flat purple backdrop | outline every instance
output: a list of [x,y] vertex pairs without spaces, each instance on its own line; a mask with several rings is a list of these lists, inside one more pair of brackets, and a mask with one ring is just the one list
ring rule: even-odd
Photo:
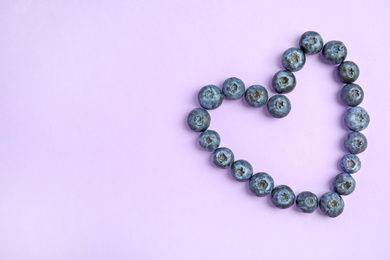
[[[389,1],[225,1],[90,1],[6,0],[0,2],[0,260],[135,259],[374,259],[390,259],[389,189],[390,175],[387,165],[390,143],[389,102],[390,88],[388,83],[390,6]],[[206,84],[221,85],[226,78],[233,76],[241,78],[247,86],[258,84],[265,86],[271,95],[270,79],[281,67],[280,56],[288,48],[298,46],[299,37],[307,30],[319,31],[325,41],[342,40],[348,48],[347,59],[358,63],[361,73],[356,83],[364,87],[365,99],[361,105],[371,114],[371,125],[363,132],[369,140],[368,150],[360,155],[363,168],[353,176],[358,184],[352,195],[343,197],[346,204],[343,215],[334,219],[324,216],[319,210],[312,214],[303,214],[294,207],[284,210],[273,207],[268,199],[251,196],[246,184],[234,181],[227,170],[217,169],[211,162],[211,153],[202,150],[197,143],[198,134],[189,130],[185,123],[188,113],[199,105],[196,100],[199,89]],[[342,141],[347,132],[341,120],[347,108],[338,99],[342,85],[334,75],[336,66],[324,64],[318,55],[308,56],[304,69],[296,73],[297,87],[289,96],[293,109],[287,118],[279,120],[270,117],[264,108],[252,109],[242,101],[224,101],[219,109],[210,111],[212,122],[210,128],[220,132],[222,145],[232,149],[237,159],[246,159],[252,164],[255,172],[266,172],[273,176],[276,185],[288,184],[297,194],[308,189],[319,196],[330,190],[331,179],[340,172],[339,161],[344,154]]]

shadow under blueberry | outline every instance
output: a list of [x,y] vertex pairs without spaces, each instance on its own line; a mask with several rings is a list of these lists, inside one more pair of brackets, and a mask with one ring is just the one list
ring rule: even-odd
[[343,102],[341,98],[341,89],[336,93],[336,97],[335,97],[339,105],[344,106],[342,107],[346,107],[346,106]]
[[186,131],[189,132],[194,133],[194,131],[189,128],[187,121],[188,115],[191,111],[188,111],[188,113],[182,116],[184,117],[182,121],[182,123],[185,125],[183,125]]
[[247,194],[248,195],[252,197],[258,197],[253,194],[252,193],[250,190],[249,185],[249,181],[246,181],[245,190]]

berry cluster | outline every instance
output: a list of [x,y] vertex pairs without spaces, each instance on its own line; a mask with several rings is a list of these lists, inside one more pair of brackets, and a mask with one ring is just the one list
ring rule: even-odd
[[[207,85],[200,90],[198,96],[199,105],[203,108],[197,108],[191,111],[187,118],[187,123],[191,130],[201,133],[199,137],[199,145],[207,151],[213,152],[212,157],[213,162],[217,167],[225,169],[230,168],[231,176],[241,182],[249,181],[249,189],[254,196],[264,197],[270,194],[273,205],[283,209],[291,207],[295,201],[297,207],[301,212],[312,213],[319,207],[324,214],[331,217],[338,217],[344,211],[344,201],[340,195],[349,195],[354,191],[356,183],[350,174],[356,173],[361,167],[360,159],[355,155],[364,151],[367,147],[367,139],[360,131],[365,129],[371,120],[366,110],[358,106],[363,101],[364,93],[361,87],[353,83],[359,77],[359,68],[354,62],[346,61],[347,49],[341,41],[330,41],[324,45],[322,38],[317,32],[309,31],[302,35],[299,44],[301,48],[291,48],[285,51],[282,56],[282,64],[285,69],[276,73],[272,80],[272,87],[278,93],[268,99],[268,92],[262,85],[252,85],[245,91],[245,82],[235,77],[229,78],[223,83],[222,90],[214,85]],[[298,71],[303,68],[306,60],[305,56],[322,52],[325,61],[330,64],[339,64],[337,68],[337,74],[341,82],[346,84],[341,91],[341,99],[345,105],[350,106],[344,116],[345,125],[352,131],[344,138],[344,147],[348,153],[341,160],[340,165],[343,172],[337,175],[333,181],[333,191],[323,194],[320,199],[314,194],[308,191],[303,192],[296,196],[291,188],[285,185],[274,186],[274,180],[269,174],[262,172],[254,174],[251,164],[245,160],[235,160],[233,152],[225,147],[219,148],[220,142],[220,136],[215,130],[208,130],[211,119],[207,110],[217,109],[222,103],[224,98],[233,100],[237,100],[244,96],[248,105],[254,107],[263,107],[266,103],[269,113],[276,118],[282,118],[288,115],[291,109],[291,102],[284,94],[292,91],[296,85],[296,78],[292,72]]]

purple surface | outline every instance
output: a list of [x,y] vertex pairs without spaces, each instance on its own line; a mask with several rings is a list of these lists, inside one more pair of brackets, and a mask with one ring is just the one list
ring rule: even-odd
[[[310,1],[248,1],[199,1],[192,3],[172,1],[15,1],[0,1],[0,259],[259,259],[373,259],[390,259],[390,237],[388,188],[390,177],[387,164],[390,141],[388,68],[389,16],[389,1]],[[312,214],[299,213],[295,207],[283,210],[271,206],[269,199],[250,196],[247,186],[232,179],[227,170],[218,169],[211,164],[211,154],[201,150],[197,143],[198,135],[186,127],[186,116],[197,105],[196,96],[200,88],[207,84],[221,85],[226,78],[233,76],[241,78],[247,86],[258,84],[265,86],[272,96],[270,80],[281,67],[279,60],[285,49],[297,46],[300,35],[308,30],[318,31],[325,41],[342,40],[348,48],[347,59],[358,63],[361,73],[356,83],[362,86],[366,95],[362,105],[371,115],[371,125],[363,132],[368,138],[368,149],[361,155],[362,169],[353,176],[357,183],[356,190],[344,199],[346,206],[343,214],[335,220],[324,216],[318,211]],[[341,143],[347,132],[341,121],[346,108],[337,98],[342,85],[334,76],[335,66],[325,64],[316,56],[308,56],[304,69],[296,73],[297,87],[289,96],[293,108],[288,117],[280,120],[269,117],[264,109],[249,108],[243,101],[225,101],[219,109],[211,111],[211,129],[218,131],[222,139],[221,145],[232,149],[237,159],[246,159],[252,164],[255,172],[265,171],[274,178],[276,185],[287,184],[297,193],[308,190],[319,196],[329,190],[332,178],[340,172],[338,162],[344,154]]]

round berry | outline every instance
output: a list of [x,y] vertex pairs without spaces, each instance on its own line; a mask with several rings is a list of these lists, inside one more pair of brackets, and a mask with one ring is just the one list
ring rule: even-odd
[[302,212],[307,213],[311,213],[315,211],[318,207],[318,199],[316,195],[311,192],[307,191],[306,191],[299,194],[296,199],[296,205],[298,209]]
[[240,98],[244,95],[245,91],[245,86],[243,81],[242,80],[235,77],[230,77],[232,78],[228,78],[223,84],[222,92],[226,98],[232,100],[236,100]]
[[291,188],[289,186],[285,185],[279,185],[272,190],[271,195],[271,200],[274,206],[279,207],[277,208],[285,209],[290,207],[294,204],[295,200],[295,195]]
[[218,148],[220,144],[220,137],[218,133],[216,131],[212,130],[206,130],[200,134],[199,139],[199,143],[201,147],[207,151],[209,151],[211,152]]
[[323,40],[321,36],[316,32],[312,31],[307,31],[309,32],[306,32],[301,36],[299,44],[301,49],[307,54],[315,54],[320,52],[323,47]]
[[326,43],[322,50],[322,54],[326,61],[331,64],[339,64],[344,61],[347,55],[347,49],[343,43],[344,42],[338,41],[328,41],[330,42]]
[[358,154],[366,150],[368,143],[367,145],[367,140],[365,136],[362,133],[358,132],[351,132],[345,137],[344,142],[344,146],[347,151],[352,154]]
[[293,73],[288,71],[285,71],[281,70],[274,75],[272,81],[272,86],[277,93],[288,93],[292,91],[295,88],[296,84],[296,79]]
[[209,114],[206,110],[199,108],[197,108],[192,110],[189,114],[187,118],[187,123],[190,129],[197,132],[201,132],[206,130],[209,126],[210,124],[211,118]]
[[343,87],[340,94],[341,99],[345,105],[353,107],[358,105],[363,101],[364,95],[363,89],[359,86],[359,85],[351,83],[352,84],[348,84]]
[[340,195],[334,192],[328,192],[323,195],[322,195],[320,199],[319,206],[322,212],[326,215],[330,217],[336,217],[340,215],[343,212],[344,208],[344,202]]
[[262,172],[254,174],[250,179],[249,182],[249,188],[252,194],[259,197],[263,197],[271,193],[274,187],[274,180],[269,174]]
[[356,183],[352,176],[350,174],[346,173],[341,173],[337,175],[333,181],[333,185],[334,191],[338,193],[340,195],[348,195],[352,193],[355,189],[356,185]]
[[260,107],[264,106],[267,102],[268,98],[268,93],[267,91],[263,86],[259,85],[253,85],[248,88],[245,93],[245,99],[248,105],[254,107]]
[[223,97],[221,89],[214,85],[207,85],[200,90],[198,94],[198,99],[199,103],[203,108],[208,109],[215,109],[219,107],[222,103],[223,99]]
[[353,154],[346,154],[341,160],[340,165],[343,172],[352,174],[355,173],[360,170],[361,166],[361,162],[358,156],[357,156]]
[[291,110],[291,105],[290,101],[286,96],[282,95],[274,95],[268,100],[267,107],[268,110],[271,115],[277,118],[282,118],[288,115]]
[[241,182],[242,182],[246,181],[250,179],[253,173],[253,169],[250,163],[245,160],[238,160],[234,162],[231,167],[231,173],[232,177]]
[[306,60],[304,52],[301,49],[297,48],[289,48],[283,53],[282,58],[282,64],[285,69],[292,72],[301,70],[302,69],[304,65]]
[[344,116],[344,122],[345,124],[350,130],[355,131],[359,131],[363,130],[369,125],[370,119],[370,118],[366,110],[361,107],[352,107],[347,110]]
[[213,163],[214,163],[217,167],[225,169],[230,167],[233,164],[234,160],[234,156],[233,152],[229,149],[224,147],[216,149],[213,153],[212,158]]
[[344,61],[338,66],[337,71],[338,76],[341,82],[346,83],[351,83],[355,81],[356,81],[359,76],[359,68],[354,62],[348,61]]

